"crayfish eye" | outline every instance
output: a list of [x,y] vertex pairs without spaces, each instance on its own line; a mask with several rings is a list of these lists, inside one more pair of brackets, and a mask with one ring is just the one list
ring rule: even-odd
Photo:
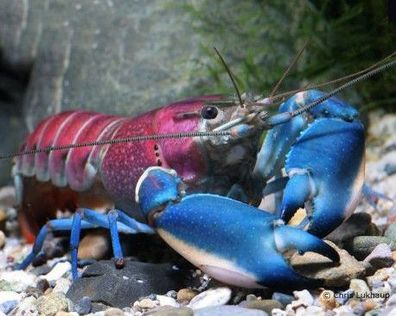
[[212,119],[216,118],[218,114],[218,110],[217,107],[213,106],[206,106],[202,108],[201,113],[201,117],[205,119]]

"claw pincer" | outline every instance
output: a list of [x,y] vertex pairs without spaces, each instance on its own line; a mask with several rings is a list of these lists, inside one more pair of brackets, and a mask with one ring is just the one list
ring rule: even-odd
[[159,235],[173,248],[193,264],[220,281],[234,285],[252,288],[261,287],[284,288],[288,287],[301,288],[321,285],[321,280],[310,279],[296,273],[288,264],[282,254],[286,250],[295,249],[300,252],[313,251],[323,255],[334,261],[340,260],[337,252],[323,241],[307,232],[288,226],[283,225],[276,216],[241,202],[225,197],[212,194],[200,194],[184,195],[182,182],[175,172],[158,167],[151,167],[143,174],[136,189],[136,196],[142,210]]

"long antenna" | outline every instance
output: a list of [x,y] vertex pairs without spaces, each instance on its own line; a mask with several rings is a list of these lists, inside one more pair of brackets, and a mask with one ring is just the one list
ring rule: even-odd
[[236,82],[232,73],[230,69],[226,63],[224,59],[216,47],[213,47],[220,60],[227,72],[231,80],[238,97],[240,105],[243,106],[243,103],[240,91],[239,90]]
[[282,76],[274,87],[270,94],[268,98],[271,99],[273,99],[272,98],[278,89],[281,84],[287,76],[292,68],[294,67],[302,55],[302,54],[307,46],[308,45],[308,41],[306,41],[303,46],[299,51],[294,57],[292,61],[289,65],[287,69],[285,71]]

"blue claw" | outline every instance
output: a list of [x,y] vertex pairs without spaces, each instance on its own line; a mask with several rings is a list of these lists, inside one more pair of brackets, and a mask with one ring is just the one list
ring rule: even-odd
[[[252,288],[262,287],[283,288],[292,286],[296,288],[315,287],[321,285],[321,280],[312,280],[298,274],[289,266],[281,253],[285,250],[293,248],[301,252],[315,251],[334,261],[339,261],[338,254],[328,245],[318,238],[298,229],[280,224],[276,216],[241,202],[225,197],[209,194],[196,194],[184,196],[180,189],[181,180],[172,172],[159,167],[153,167],[145,173],[140,180],[136,190],[141,207],[144,213],[161,237],[173,248],[192,263],[213,277],[228,284]],[[168,200],[164,191],[169,193]]]

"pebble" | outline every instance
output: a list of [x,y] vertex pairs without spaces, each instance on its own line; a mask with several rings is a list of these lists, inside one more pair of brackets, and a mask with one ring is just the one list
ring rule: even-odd
[[394,261],[391,248],[390,248],[388,244],[380,243],[382,244],[377,245],[374,249],[364,260],[364,262],[366,262],[370,264],[375,270],[386,267],[390,267],[393,265]]
[[151,312],[146,315],[155,316],[193,316],[193,310],[187,307],[176,308],[172,307],[162,307],[162,309],[152,312]]
[[245,304],[241,305],[240,303],[240,306],[247,308],[261,310],[269,314],[271,314],[272,310],[275,309],[279,309],[283,308],[283,305],[279,302],[275,300],[270,299],[266,299],[264,300],[257,300],[247,301]]
[[53,283],[61,278],[67,273],[71,271],[71,264],[69,261],[65,261],[63,262],[59,262],[54,266],[50,272],[43,276],[49,283]]
[[141,300],[134,303],[133,306],[138,308],[142,310],[147,310],[152,309],[158,306],[158,302],[155,301],[148,298],[145,298]]
[[358,279],[352,279],[350,283],[350,287],[349,288],[355,292],[355,294],[361,297],[365,295],[370,293],[370,290],[367,284],[364,280]]
[[[377,283],[382,282],[386,280],[391,279],[390,277],[395,270],[394,268],[383,268],[378,270],[371,276],[369,276],[366,278],[369,285],[372,286]],[[394,283],[396,287],[396,277],[395,279],[395,283]]]
[[36,283],[36,276],[28,272],[22,270],[18,270],[16,271],[5,271],[0,273],[0,279],[7,282],[10,287],[11,290],[17,292],[22,292],[28,288],[29,286],[34,287],[35,287]]
[[365,212],[353,213],[345,222],[344,222],[336,229],[325,238],[337,244],[341,243],[357,236],[364,235],[368,229],[370,225],[372,220],[371,215]]
[[382,236],[358,236],[353,239],[352,242],[347,245],[348,250],[354,255],[357,259],[362,260],[366,257],[380,244],[384,243],[390,246],[392,251],[396,250],[396,242],[389,238]]
[[64,294],[59,292],[55,293],[51,293],[47,295],[44,295],[38,298],[35,304],[39,313],[45,316],[53,316],[59,311],[68,311],[68,301]]
[[354,297],[354,291],[352,289],[348,289],[348,290],[343,291],[337,294],[340,294],[336,296],[336,301],[339,305],[343,305],[344,304],[352,298]]
[[337,304],[334,292],[330,290],[323,290],[319,297],[319,302],[323,308],[327,310],[331,310],[335,308],[337,305]]
[[264,316],[269,315],[263,311],[251,309],[248,309],[237,306],[228,305],[224,305],[222,306],[212,306],[195,310],[194,312],[194,316],[225,316],[223,315],[232,316]]
[[313,305],[307,307],[304,312],[304,315],[313,316],[325,316],[326,314],[324,310],[321,307]]
[[55,282],[55,286],[53,289],[54,292],[61,292],[65,294],[67,293],[72,283],[73,282],[69,279],[65,278],[61,278]]
[[306,307],[311,305],[314,303],[314,299],[313,297],[308,290],[304,290],[300,291],[293,291],[293,294],[296,300],[291,303],[293,309],[299,306],[303,306]]
[[96,232],[91,232],[82,238],[79,245],[78,250],[78,257],[81,259],[94,259],[98,260],[103,258],[109,250],[109,246],[108,233],[107,231],[94,231]]
[[3,248],[5,245],[6,241],[6,237],[3,231],[4,230],[0,230],[0,249],[4,249]]
[[17,293],[12,291],[0,291],[0,311],[6,314],[13,310],[22,299],[22,294]]
[[178,304],[174,298],[163,295],[156,295],[156,300],[159,301],[160,306],[167,306],[178,307],[181,305],[179,304]]
[[197,294],[197,292],[191,289],[187,288],[182,288],[184,289],[180,289],[177,293],[177,300],[179,303],[190,302]]
[[21,301],[18,306],[15,313],[15,316],[38,316],[38,312],[36,307],[35,304],[37,299],[36,298],[32,296],[28,296]]
[[210,289],[199,294],[192,299],[188,305],[188,307],[192,308],[193,310],[206,307],[212,306],[223,305],[227,303],[230,300],[231,296],[231,291],[229,288],[223,287],[222,288]]
[[384,236],[389,238],[393,240],[396,240],[396,222],[395,222],[391,224],[390,224],[386,230],[385,229]]
[[[106,309],[103,315],[104,316],[124,316],[124,312],[121,309],[117,308],[108,308],[110,309]],[[97,314],[96,312],[95,314]]]
[[364,264],[358,261],[346,251],[337,247],[334,243],[327,241],[327,243],[333,247],[338,253],[340,257],[340,264],[336,266],[327,258],[312,252],[308,252],[303,255],[294,254],[290,260],[291,264],[296,271],[304,276],[316,279],[324,279],[324,286],[337,287],[348,286],[351,279],[360,277],[365,274],[366,268]]
[[74,311],[78,313],[78,314],[82,314],[84,315],[90,313],[92,307],[92,303],[90,298],[85,296],[86,297],[81,298],[81,299],[78,303],[74,305]]
[[37,282],[36,288],[41,292],[44,293],[50,286],[49,282],[45,279],[39,279]]
[[291,303],[294,299],[294,297],[293,296],[278,292],[274,292],[272,296],[272,299],[277,301],[281,303],[284,307],[285,306]]

